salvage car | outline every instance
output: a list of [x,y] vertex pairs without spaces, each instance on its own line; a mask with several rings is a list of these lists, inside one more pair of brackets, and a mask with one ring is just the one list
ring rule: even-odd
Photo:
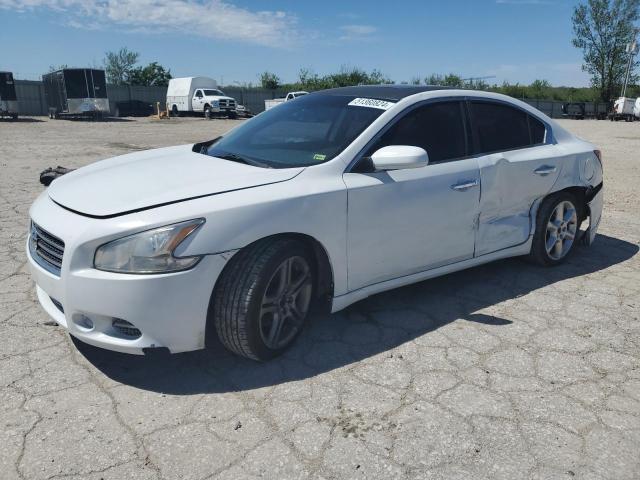
[[603,202],[601,154],[593,145],[574,136],[539,111],[518,100],[494,93],[412,86],[363,86],[339,88],[310,94],[251,118],[220,138],[201,143],[133,153],[95,163],[57,178],[30,208],[31,224],[26,248],[40,304],[54,320],[83,342],[117,351],[138,354],[158,351],[181,352],[203,348],[217,338],[232,352],[257,360],[273,359],[293,343],[313,311],[336,311],[376,293],[507,257],[524,256],[543,266],[555,266],[566,260],[579,243],[592,244],[600,220]]

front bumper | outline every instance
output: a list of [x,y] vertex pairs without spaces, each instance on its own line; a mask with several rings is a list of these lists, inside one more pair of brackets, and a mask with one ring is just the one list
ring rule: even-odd
[[[125,353],[142,354],[144,349],[166,347],[173,353],[195,350],[204,348],[207,311],[211,293],[216,279],[227,261],[220,255],[208,255],[193,269],[178,273],[159,275],[133,275],[104,272],[89,268],[69,272],[63,269],[59,278],[43,268],[33,259],[27,246],[27,251],[31,272],[36,284],[37,296],[43,308],[59,325],[67,329],[71,335],[91,345]],[[138,338],[130,338],[114,327],[113,322],[117,319],[126,320],[142,333]],[[91,328],[87,328],[87,317],[90,321]]]
[[[94,245],[87,237],[100,241],[96,234],[105,221],[91,219],[65,211],[46,198],[36,202],[31,212],[33,221],[66,243],[59,275],[44,268],[32,257],[27,239],[26,250],[32,276],[35,281],[38,299],[47,313],[73,336],[92,345],[124,353],[143,354],[143,349],[163,347],[174,353],[204,348],[207,313],[211,294],[216,281],[231,254],[208,254],[191,270],[167,274],[141,275],[112,273],[97,270],[92,267]],[[127,335],[114,326],[114,320],[124,320],[140,331],[138,336]]]

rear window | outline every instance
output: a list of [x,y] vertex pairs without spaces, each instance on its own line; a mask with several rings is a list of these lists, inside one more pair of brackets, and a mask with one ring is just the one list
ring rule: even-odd
[[524,148],[544,142],[546,130],[544,124],[524,111],[504,104],[485,102],[471,102],[471,112],[479,143],[480,153],[486,153]]

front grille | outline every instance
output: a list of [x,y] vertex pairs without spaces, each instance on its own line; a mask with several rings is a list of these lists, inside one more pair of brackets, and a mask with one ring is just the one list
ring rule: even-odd
[[129,322],[122,319],[115,319],[111,322],[114,329],[123,335],[132,339],[137,338],[141,336],[141,331]]
[[29,245],[33,259],[46,269],[58,275],[60,274],[65,245],[63,241],[40,227],[36,224],[32,222]]
[[235,107],[235,101],[231,100],[224,100],[224,99],[219,101],[219,106],[222,107]]

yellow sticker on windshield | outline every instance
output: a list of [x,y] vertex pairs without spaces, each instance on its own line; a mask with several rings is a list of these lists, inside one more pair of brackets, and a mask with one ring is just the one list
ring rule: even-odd
[[313,156],[313,160],[320,161],[324,161],[326,159],[326,155],[322,154],[316,154]]

